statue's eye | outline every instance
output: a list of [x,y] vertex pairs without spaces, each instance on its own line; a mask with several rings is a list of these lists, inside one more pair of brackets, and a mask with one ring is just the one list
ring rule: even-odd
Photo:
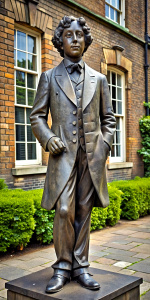
[[78,37],[82,37],[83,35],[83,33],[81,32],[79,32],[77,33]]
[[72,36],[71,32],[67,32],[66,37],[71,37]]

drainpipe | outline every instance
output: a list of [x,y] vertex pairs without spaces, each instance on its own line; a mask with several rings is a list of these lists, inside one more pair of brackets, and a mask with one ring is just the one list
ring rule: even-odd
[[[150,37],[148,35],[148,0],[145,0],[145,66],[144,64],[145,72],[145,102],[148,103],[148,70],[149,66],[148,61],[148,43],[150,43]],[[149,116],[149,109],[150,108],[146,107],[146,116]]]

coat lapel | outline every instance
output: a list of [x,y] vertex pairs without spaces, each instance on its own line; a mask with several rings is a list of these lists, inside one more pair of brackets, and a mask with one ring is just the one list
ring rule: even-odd
[[89,68],[85,63],[85,77],[84,81],[83,96],[83,112],[84,110],[91,101],[94,94],[96,88],[97,80],[94,74],[91,69],[92,68]]
[[57,82],[59,86],[69,99],[77,106],[76,97],[71,81],[64,65],[63,60],[61,63],[56,69],[55,77]]

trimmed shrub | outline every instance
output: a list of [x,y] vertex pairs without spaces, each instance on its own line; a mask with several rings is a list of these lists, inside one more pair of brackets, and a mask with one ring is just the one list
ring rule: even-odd
[[33,199],[35,208],[34,218],[36,223],[35,230],[35,239],[41,243],[45,243],[50,244],[53,238],[53,223],[55,214],[55,210],[49,211],[46,210],[41,207],[41,202],[43,191],[42,189],[38,190],[34,190],[30,191],[27,192],[30,198],[31,197]]
[[150,175],[150,116],[143,116],[145,117],[141,118],[139,122],[141,134],[143,139],[142,143],[141,141],[143,147],[141,149],[137,151],[141,156],[142,154],[142,159],[144,163],[145,175],[145,177],[149,177]]
[[123,192],[122,197],[121,209],[122,209],[121,217],[131,220],[135,220],[139,218],[140,216],[144,216],[148,214],[150,210],[150,178],[140,178],[136,177],[134,180],[126,181],[115,181],[111,183],[111,186],[115,186],[116,187]]
[[91,226],[90,231],[93,231],[97,229],[101,229],[106,226],[107,210],[107,208],[95,207],[92,209],[91,218]]
[[7,188],[7,186],[4,180],[5,179],[0,179],[0,190]]
[[30,240],[34,230],[35,226],[35,222],[33,216],[35,211],[33,201],[27,197],[27,193],[22,190],[16,189],[18,190],[7,190],[3,189],[5,190],[1,190],[0,197],[1,195],[0,208],[0,251],[6,252],[9,247],[26,246]]
[[121,207],[120,209],[122,198],[122,191],[121,191],[117,188],[108,184],[108,190],[109,194],[110,204],[107,208],[107,217],[106,224],[110,226],[114,226],[120,219],[121,213]]

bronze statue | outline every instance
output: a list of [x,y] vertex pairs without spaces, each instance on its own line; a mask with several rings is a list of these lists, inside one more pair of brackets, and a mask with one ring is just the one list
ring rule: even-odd
[[[43,73],[41,76],[32,112],[30,118],[33,132],[45,150],[50,152],[48,165],[42,202],[42,207],[50,210],[55,208],[54,230],[53,231],[55,252],[56,250],[57,260],[52,267],[54,268],[54,275],[50,280],[46,288],[46,293],[51,293],[58,292],[71,278],[75,280],[84,287],[93,290],[101,288],[99,283],[94,280],[89,273],[88,268],[89,264],[88,259],[89,240],[90,230],[90,218],[93,205],[96,206],[106,207],[109,203],[105,169],[105,163],[113,141],[113,137],[115,129],[115,119],[113,111],[106,77],[92,69],[82,61],[83,54],[92,42],[90,29],[83,17],[77,18],[70,16],[65,16],[60,22],[54,33],[53,44],[64,58],[60,64],[56,67]],[[50,108],[52,119],[52,125],[51,129],[48,127],[47,118]]]

